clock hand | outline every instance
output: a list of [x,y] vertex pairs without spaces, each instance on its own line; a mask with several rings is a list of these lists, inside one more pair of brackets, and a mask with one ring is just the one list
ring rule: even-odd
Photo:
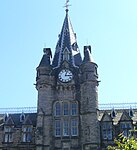
[[67,72],[66,71],[65,76],[70,76],[72,75],[67,73],[69,72]]
[[66,76],[68,76],[67,72],[68,73],[66,70],[65,75]]

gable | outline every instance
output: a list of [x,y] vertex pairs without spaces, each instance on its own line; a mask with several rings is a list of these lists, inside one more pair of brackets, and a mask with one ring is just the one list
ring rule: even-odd
[[120,121],[132,121],[132,120],[129,115],[130,114],[125,111],[123,111],[123,113],[120,119]]
[[109,114],[105,111],[101,120],[101,121],[105,122],[103,121],[112,121],[112,119]]
[[8,117],[5,123],[5,125],[14,125],[14,123],[11,117],[12,116]]
[[23,123],[25,125],[32,125],[32,120],[31,122],[30,118],[28,114]]

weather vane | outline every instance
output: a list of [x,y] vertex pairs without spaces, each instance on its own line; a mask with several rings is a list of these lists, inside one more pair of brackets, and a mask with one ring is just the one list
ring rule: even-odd
[[69,0],[66,0],[65,6],[63,6],[67,9],[65,10],[68,11],[68,7],[72,5],[67,4],[69,3]]

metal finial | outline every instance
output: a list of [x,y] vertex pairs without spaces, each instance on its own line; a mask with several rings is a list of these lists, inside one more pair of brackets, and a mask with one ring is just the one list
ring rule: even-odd
[[65,6],[64,7],[66,8],[66,12],[68,12],[68,7],[72,5],[67,4],[69,3],[69,0],[66,0]]

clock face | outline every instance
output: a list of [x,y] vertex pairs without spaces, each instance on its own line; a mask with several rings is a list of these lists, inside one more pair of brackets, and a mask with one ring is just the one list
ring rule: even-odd
[[64,69],[61,71],[60,72],[58,75],[59,80],[63,82],[68,82],[72,80],[73,75],[71,71],[67,69]]

